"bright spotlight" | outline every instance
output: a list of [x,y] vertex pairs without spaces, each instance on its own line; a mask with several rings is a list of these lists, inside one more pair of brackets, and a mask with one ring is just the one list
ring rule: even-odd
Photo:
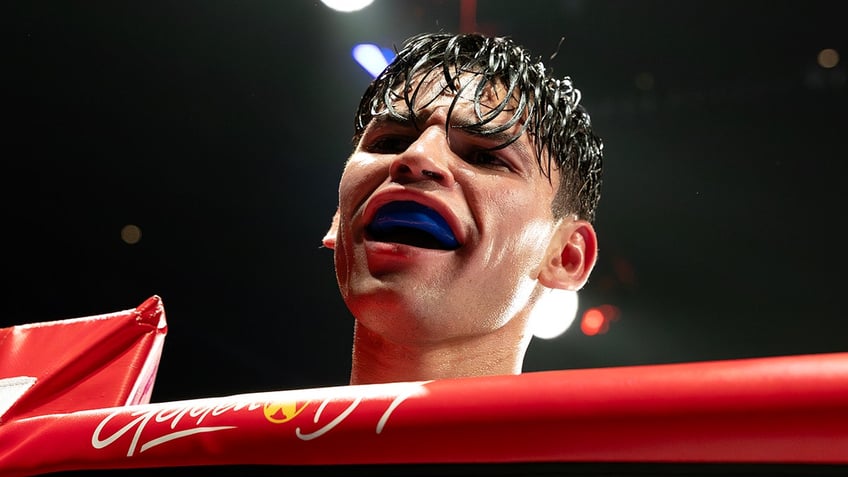
[[328,7],[334,10],[342,12],[351,12],[360,10],[371,4],[374,0],[321,0]]
[[578,305],[578,296],[576,292],[567,290],[552,290],[547,297],[543,298],[533,311],[533,316],[531,324],[531,329],[535,337],[543,339],[553,339],[564,333],[570,326],[573,322],[576,316]]
[[383,52],[379,47],[373,44],[358,44],[353,48],[352,53],[355,60],[373,77],[377,76],[388,66],[388,61]]

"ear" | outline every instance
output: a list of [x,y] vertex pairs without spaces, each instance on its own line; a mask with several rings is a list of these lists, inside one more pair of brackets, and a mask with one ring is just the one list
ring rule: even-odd
[[565,219],[556,229],[552,238],[546,257],[539,274],[539,281],[547,287],[553,289],[578,290],[584,286],[596,262],[598,252],[596,232],[590,222],[582,220],[571,220]]
[[339,223],[339,213],[338,208],[333,216],[330,228],[325,235],[322,240],[324,246],[330,249],[335,249],[336,239],[338,231]]

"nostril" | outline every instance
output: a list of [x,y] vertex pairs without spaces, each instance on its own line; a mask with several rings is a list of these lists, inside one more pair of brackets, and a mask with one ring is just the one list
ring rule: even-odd
[[427,170],[422,170],[420,173],[426,177],[436,180],[441,180],[443,176],[439,173]]

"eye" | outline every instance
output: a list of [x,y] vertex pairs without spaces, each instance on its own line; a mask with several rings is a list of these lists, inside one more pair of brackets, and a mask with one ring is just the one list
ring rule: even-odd
[[395,154],[404,152],[409,146],[413,142],[410,138],[402,136],[381,136],[367,142],[364,147],[365,151],[380,154]]
[[471,164],[483,167],[500,170],[511,171],[512,169],[511,164],[507,161],[503,159],[493,152],[488,150],[479,150],[471,153],[467,156],[466,161]]

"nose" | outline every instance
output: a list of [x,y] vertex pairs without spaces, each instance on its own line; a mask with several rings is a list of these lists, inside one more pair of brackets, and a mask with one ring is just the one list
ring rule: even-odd
[[428,180],[433,181],[445,187],[451,187],[455,181],[448,165],[453,153],[445,139],[444,129],[439,127],[431,127],[426,130],[404,151],[396,156],[390,165],[389,173],[392,181],[400,183],[408,183]]

